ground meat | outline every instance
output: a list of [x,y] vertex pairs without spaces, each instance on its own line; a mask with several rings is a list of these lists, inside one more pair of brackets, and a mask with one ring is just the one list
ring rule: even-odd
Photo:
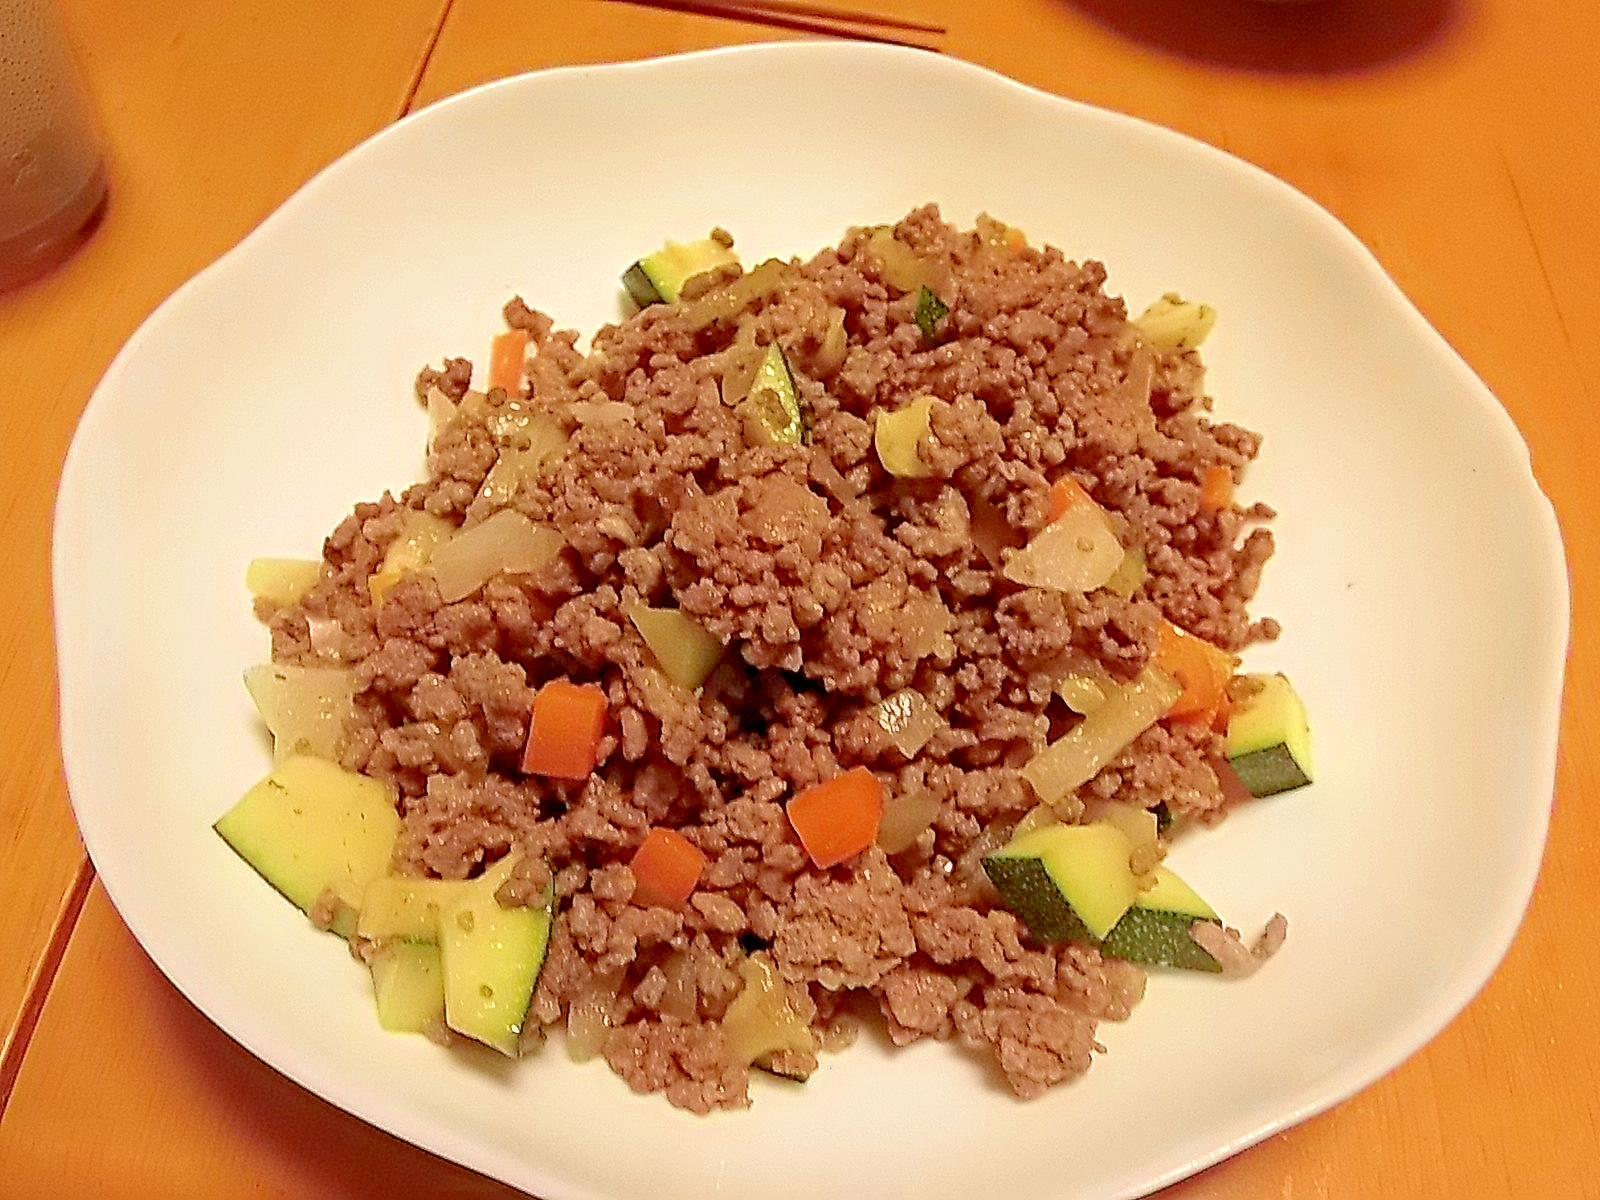
[[[503,314],[529,341],[521,385],[478,391],[465,358],[421,371],[415,387],[435,418],[424,481],[357,507],[325,540],[321,579],[298,603],[260,605],[279,663],[348,667],[356,692],[339,751],[343,765],[393,784],[402,821],[396,870],[445,879],[471,878],[512,852],[522,857],[501,902],[557,904],[525,1043],[560,1022],[630,1085],[698,1113],[748,1104],[751,1066],[802,1076],[850,1039],[863,998],[876,1007],[894,1044],[932,1036],[987,1057],[1018,1096],[1033,1096],[1089,1067],[1097,1022],[1126,1018],[1144,990],[1144,971],[1083,943],[1041,944],[998,900],[979,863],[1039,801],[1018,769],[1079,719],[1054,693],[1065,672],[1090,669],[1112,686],[1135,679],[1152,659],[1165,620],[1231,651],[1278,630],[1246,609],[1273,548],[1266,506],[1204,508],[1201,483],[1219,467],[1236,479],[1260,448],[1256,434],[1212,419],[1196,353],[1155,353],[1136,336],[1100,265],[1031,246],[991,219],[959,231],[926,206],[887,230],[857,229],[813,258],[695,280],[678,304],[656,305],[595,333],[589,349],[518,297]],[[1225,813],[1217,734],[1206,722],[1156,722],[1056,809],[1064,818],[1108,799],[1211,822]],[[1070,474],[1143,569],[1125,586],[1082,594],[1016,585],[999,568],[1048,522],[1050,483]],[[892,858],[875,848],[821,870],[801,847],[784,805],[800,791],[857,766],[869,769],[890,797],[917,796],[928,820]],[[447,604],[427,567],[426,538],[477,525],[507,507],[559,535],[559,549]],[[598,686],[608,714],[593,773],[582,780],[522,771],[534,695],[554,679]],[[742,1060],[723,1027],[754,955],[771,965],[783,1005],[812,1041]],[[767,444],[738,411],[757,358],[772,343],[784,348],[808,431],[799,443]],[[675,828],[705,859],[693,896],[677,909],[641,905],[631,858],[653,827]],[[698,687],[674,680],[633,619],[639,605],[678,610],[728,648]],[[891,476],[874,449],[878,416],[931,396],[922,478]],[[880,719],[880,702],[910,690],[931,717],[919,744],[897,743]],[[922,282],[949,307],[930,335],[915,321]]]

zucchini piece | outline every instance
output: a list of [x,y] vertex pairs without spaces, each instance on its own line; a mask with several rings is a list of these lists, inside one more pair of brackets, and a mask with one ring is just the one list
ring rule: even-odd
[[1142,964],[1220,973],[1221,965],[1194,941],[1189,932],[1194,922],[1202,920],[1221,923],[1214,909],[1170,869],[1160,865],[1154,872],[1154,885],[1142,892],[1100,945],[1103,954]]
[[923,285],[919,290],[914,316],[915,321],[922,333],[925,341],[931,344],[937,342],[937,325],[949,312],[948,306],[929,286]]
[[246,569],[245,584],[251,598],[265,600],[277,606],[289,606],[297,603],[319,582],[322,563],[318,560],[260,557],[251,560]]
[[1104,821],[1083,825],[1054,824],[1032,830],[982,859],[982,866],[1008,908],[1021,917],[1035,937],[1045,941],[1104,938],[1140,896],[1139,880],[1130,867],[1131,844],[1122,829]]
[[431,942],[398,940],[381,945],[374,951],[369,965],[372,974],[379,1024],[386,1030],[397,1032],[422,1032],[431,1024],[443,1018],[445,1009],[442,962],[438,944]]
[[551,906],[502,908],[495,895],[514,869],[515,856],[508,856],[491,867],[484,875],[463,885],[456,898],[440,906],[438,918],[438,938],[444,977],[445,1015],[448,1027],[512,1057],[517,1056],[520,1036],[546,955],[552,921]]
[[295,754],[281,761],[212,826],[231,848],[285,897],[307,914],[331,893],[335,900],[334,930],[347,938],[354,929],[356,913],[368,884],[386,874],[400,826],[393,790],[385,783],[345,770],[327,759]]
[[1245,696],[1236,704],[1228,726],[1226,756],[1237,775],[1253,796],[1262,797],[1308,785],[1313,779],[1309,726],[1305,706],[1285,675],[1275,674],[1245,676]]
[[642,308],[655,303],[671,303],[677,299],[685,282],[693,276],[726,264],[737,264],[738,258],[730,247],[712,238],[708,237],[684,244],[669,241],[659,250],[636,261],[622,276],[622,283],[632,299]]
[[780,346],[775,342],[768,346],[746,396],[735,409],[743,419],[747,440],[753,445],[798,444],[807,439],[809,432],[806,416],[791,369]]
[[469,886],[468,881],[402,876],[385,876],[369,883],[364,894],[357,923],[357,931],[360,936],[371,940],[398,939],[423,942],[437,942],[438,915],[442,908],[460,898],[462,889]]
[[691,691],[698,690],[721,658],[726,647],[692,618],[678,609],[655,608],[635,603],[627,609],[627,614],[668,678]]

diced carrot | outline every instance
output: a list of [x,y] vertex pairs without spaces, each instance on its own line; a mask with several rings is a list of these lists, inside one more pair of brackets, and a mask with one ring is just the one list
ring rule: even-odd
[[1056,521],[1072,507],[1081,503],[1090,504],[1094,503],[1086,490],[1072,476],[1066,475],[1055,481],[1049,489],[1047,511],[1047,524]]
[[512,329],[497,335],[492,341],[489,362],[487,385],[488,389],[499,388],[512,395],[520,394],[522,387],[524,367],[529,338],[528,331],[521,329]]
[[1234,481],[1231,470],[1226,465],[1214,464],[1206,469],[1202,478],[1199,502],[1200,513],[1215,514],[1228,508],[1233,504]]
[[591,773],[597,763],[599,743],[604,732],[607,704],[604,692],[593,684],[578,685],[562,680],[554,680],[544,685],[535,696],[529,733],[522,760],[522,770],[528,773],[580,781]]
[[1231,654],[1163,619],[1160,627],[1158,648],[1155,657],[1155,664],[1180,683],[1183,691],[1165,716],[1198,723],[1210,723],[1228,707],[1228,685],[1237,662]]
[[674,908],[683,904],[694,890],[707,864],[704,853],[679,832],[663,828],[653,828],[635,853],[630,863],[636,882],[633,900],[640,905]]
[[788,819],[815,865],[822,869],[842,863],[864,850],[874,842],[883,813],[884,797],[881,784],[867,767],[858,767],[801,791],[787,806]]

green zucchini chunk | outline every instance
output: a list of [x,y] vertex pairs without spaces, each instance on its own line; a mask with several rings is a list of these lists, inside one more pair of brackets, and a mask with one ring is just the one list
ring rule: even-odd
[[1139,896],[1139,881],[1129,866],[1132,845],[1123,831],[1104,821],[1086,825],[1054,824],[1030,831],[983,859],[982,866],[1006,905],[1022,919],[1036,938],[1046,941],[1105,938]]
[[622,283],[632,299],[642,308],[655,303],[671,303],[677,299],[685,282],[691,277],[722,265],[738,263],[737,257],[729,246],[709,237],[684,244],[669,241],[659,250],[636,261],[622,276]]
[[1167,867],[1156,867],[1154,885],[1143,892],[1102,942],[1101,950],[1106,955],[1145,965],[1173,967],[1219,973],[1221,965],[1190,936],[1190,928],[1197,921],[1220,921],[1215,910]]
[[553,914],[550,906],[502,908],[495,895],[516,864],[510,856],[493,865],[483,876],[464,885],[456,897],[438,909],[438,941],[444,978],[445,1017],[450,1028],[514,1058],[519,1053],[519,1040],[547,952]]
[[807,439],[809,432],[807,417],[788,361],[780,346],[775,342],[768,346],[746,397],[737,407],[752,445],[798,444]]
[[384,783],[346,770],[328,760],[306,755],[292,755],[280,762],[213,825],[230,847],[278,891],[308,915],[317,907],[331,907],[333,930],[346,938],[354,932],[355,917],[369,882],[386,874],[400,825],[392,789]]
[[1230,764],[1252,796],[1262,797],[1308,785],[1313,779],[1309,725],[1304,704],[1285,676],[1276,674],[1247,676],[1251,691],[1236,707],[1229,722],[1226,753]]
[[424,1032],[429,1024],[444,1018],[445,1004],[441,956],[437,943],[416,941],[395,941],[380,945],[373,953],[369,966],[373,979],[379,1024],[386,1030],[398,1032]]

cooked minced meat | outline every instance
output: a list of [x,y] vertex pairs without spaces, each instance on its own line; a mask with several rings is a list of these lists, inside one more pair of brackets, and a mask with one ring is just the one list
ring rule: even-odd
[[[1144,990],[1144,972],[1084,944],[1042,944],[999,902],[976,865],[1038,801],[1017,770],[1073,720],[1050,687],[1069,661],[1130,681],[1152,656],[1163,617],[1229,651],[1277,631],[1245,610],[1272,545],[1264,508],[1201,505],[1208,469],[1238,474],[1259,448],[1255,434],[1211,419],[1197,355],[1144,348],[1099,266],[1029,245],[992,220],[957,231],[930,205],[892,227],[947,308],[930,334],[918,321],[918,295],[856,229],[835,248],[776,268],[776,285],[744,289],[733,270],[595,334],[591,350],[517,299],[504,316],[530,338],[524,386],[478,394],[465,359],[421,372],[417,395],[456,406],[431,439],[426,481],[358,507],[326,540],[322,581],[301,603],[267,614],[279,662],[353,664],[359,716],[344,738],[343,765],[394,785],[404,825],[395,866],[404,873],[462,879],[516,849],[531,867],[518,884],[530,896],[553,884],[559,912],[532,1013],[541,1026],[560,1025],[578,1003],[603,1015],[596,1052],[631,1086],[697,1112],[748,1104],[749,1066],[728,1053],[722,1025],[749,958],[764,962],[825,1050],[844,1044],[862,1013],[876,1007],[894,1044],[935,1037],[988,1056],[1018,1096],[1032,1096],[1090,1066],[1099,1020],[1125,1018]],[[450,604],[426,570],[400,576],[375,603],[370,583],[412,513],[473,526],[507,505],[560,534],[562,550],[533,572],[501,575]],[[1050,483],[1070,474],[1147,564],[1131,596],[1022,588],[1000,573],[1001,561],[1045,526]],[[1205,724],[1155,724],[1079,791],[1083,802],[1114,799],[1206,821],[1223,814],[1218,734]],[[814,866],[785,816],[788,799],[854,767],[868,767],[891,798],[917,792],[929,820],[892,856],[874,847],[829,870]],[[524,774],[519,765],[536,690],[555,679],[599,685],[608,708],[598,767],[581,782]],[[755,444],[722,385],[753,345],[784,347],[809,429],[801,443]],[[627,610],[637,602],[681,611],[731,649],[698,693],[666,682]],[[678,829],[708,862],[690,902],[674,909],[638,905],[629,860],[649,829]],[[874,420],[917,397],[933,397],[923,478],[892,477],[874,452]],[[873,718],[873,706],[909,688],[936,714],[935,729],[909,757]],[[506,483],[490,478],[532,413],[566,443]],[[804,1074],[816,1055],[787,1049],[762,1060],[771,1069]]]

